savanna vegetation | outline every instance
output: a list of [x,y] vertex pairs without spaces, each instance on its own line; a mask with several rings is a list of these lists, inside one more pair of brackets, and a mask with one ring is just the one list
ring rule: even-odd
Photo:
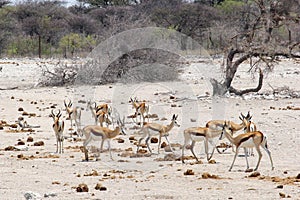
[[[224,54],[224,69],[225,77],[223,81],[211,80],[215,94],[223,94],[227,91],[240,95],[249,92],[259,91],[262,85],[263,71],[272,70],[274,63],[278,57],[299,58],[300,32],[300,5],[298,0],[196,0],[192,1],[180,0],[78,0],[76,5],[67,6],[61,1],[24,1],[13,5],[9,0],[0,0],[0,56],[19,57],[25,56],[34,57],[62,57],[67,58],[84,57],[98,44],[113,35],[129,29],[154,26],[172,29],[191,37],[213,54]],[[246,61],[250,61],[250,70],[259,74],[258,87],[245,90],[234,89],[231,84],[239,65]],[[135,57],[141,53],[136,51],[132,53]]]

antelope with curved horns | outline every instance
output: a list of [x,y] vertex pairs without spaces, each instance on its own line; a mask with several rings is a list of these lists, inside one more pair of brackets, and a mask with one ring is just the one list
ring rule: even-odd
[[270,159],[272,171],[274,168],[271,153],[268,148],[267,144],[267,140],[263,133],[259,131],[252,132],[241,134],[235,137],[232,136],[232,129],[230,123],[229,123],[225,121],[224,125],[223,126],[222,132],[219,139],[223,139],[224,135],[232,144],[236,146],[236,150],[234,158],[230,168],[229,169],[230,172],[233,166],[239,150],[241,147],[244,148],[246,161],[247,165],[247,169],[249,169],[249,165],[247,157],[247,152],[246,148],[251,148],[255,147],[256,150],[259,156],[259,158],[256,166],[254,170],[255,171],[258,169],[262,156],[260,149],[261,146],[267,153]]
[[[237,124],[231,121],[227,121],[229,122],[232,128],[233,132],[232,132],[233,134],[242,129],[245,128],[246,124],[245,125],[244,119],[248,120],[252,119],[251,118],[249,111],[247,116],[244,116],[241,112],[241,116],[239,116],[239,118],[242,122],[239,124]],[[206,123],[206,127],[213,131],[219,131],[219,135],[221,134],[225,120],[212,120]],[[232,150],[234,153],[234,150],[232,146]],[[217,149],[220,154],[221,152]],[[224,152],[227,148],[223,151]]]
[[73,130],[73,121],[74,119],[77,130],[79,130],[81,125],[81,109],[78,107],[72,108],[73,103],[72,102],[70,99],[68,103],[67,104],[66,100],[64,100],[64,104],[68,115],[69,120],[70,118],[71,126],[71,130]]
[[165,137],[172,152],[173,152],[171,145],[167,137],[169,134],[169,133],[174,126],[175,125],[179,127],[180,126],[177,122],[177,120],[178,114],[176,117],[175,113],[173,116],[170,124],[165,126],[160,124],[154,123],[145,123],[141,129],[137,132],[134,134],[142,134],[141,139],[140,137],[137,149],[137,154],[138,152],[141,141],[145,138],[146,138],[145,141],[148,148],[151,154],[152,154],[152,151],[148,143],[150,138],[154,136],[159,135],[158,150],[158,155],[160,150],[161,138],[164,137]]
[[95,125],[97,125],[98,121],[97,114],[96,110],[97,112],[97,106],[96,102],[91,102],[90,99],[87,103],[87,105],[86,112],[89,108],[92,114],[92,118],[93,117],[95,121]]
[[[130,101],[132,104],[133,109],[135,109],[135,114],[133,115],[137,117],[139,114],[140,116],[140,125],[142,126],[145,122],[146,115],[148,118],[148,123],[149,121],[149,105],[144,102],[139,103],[136,97],[134,99],[130,98]],[[142,120],[143,118],[143,122]]]
[[64,136],[63,138],[64,124],[64,120],[60,121],[60,118],[62,114],[60,110],[59,110],[57,114],[54,114],[54,112],[52,109],[51,113],[51,117],[52,117],[54,121],[53,125],[53,129],[55,133],[56,139],[57,144],[56,153],[58,153],[58,149],[59,149],[59,153],[63,153],[63,144]]
[[117,121],[118,126],[113,130],[110,129],[106,127],[101,127],[97,125],[89,125],[85,127],[81,130],[83,135],[85,135],[85,139],[83,143],[85,156],[85,160],[88,161],[88,155],[87,146],[92,140],[96,141],[100,141],[101,139],[100,151],[102,151],[104,142],[106,139],[108,142],[108,147],[110,155],[110,158],[113,160],[111,152],[110,140],[116,137],[121,133],[125,135],[126,135],[124,128],[125,118],[123,118],[123,123],[119,118]]
[[[257,131],[257,128],[255,123],[251,121],[252,115],[250,118],[244,117],[245,120],[246,118],[247,123],[246,121],[246,125],[244,129],[244,133],[253,132]],[[248,148],[247,150],[247,154],[253,156],[254,156],[253,149],[254,148]],[[250,116],[250,112],[248,112],[249,117]]]
[[97,112],[96,115],[97,118],[99,122],[101,127],[103,127],[103,123],[105,122],[107,127],[112,123],[109,118],[108,113],[107,113],[104,111],[101,110]]
[[[182,163],[184,163],[184,151],[187,145],[192,141],[191,147],[190,149],[196,160],[197,162],[198,160],[198,159],[194,152],[194,147],[196,142],[204,141],[205,151],[205,152],[207,156],[207,161],[208,161],[212,158],[215,148],[215,146],[212,139],[220,135],[220,131],[218,129],[217,131],[209,129],[210,128],[204,127],[192,127],[184,130],[184,144],[182,148]],[[214,147],[210,156],[209,157],[208,148],[208,141]]]

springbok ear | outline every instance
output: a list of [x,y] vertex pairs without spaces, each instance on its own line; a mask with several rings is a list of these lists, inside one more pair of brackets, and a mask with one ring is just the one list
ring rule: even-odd
[[172,120],[174,120],[176,116],[175,117],[175,113],[174,115],[173,113]]
[[178,116],[177,114],[175,118],[177,121]]
[[249,122],[252,118],[252,117],[251,115],[248,120]]
[[72,107],[72,105],[73,105],[71,101],[70,102],[68,105],[68,107]]
[[243,119],[240,115],[239,118],[242,122],[243,120]]

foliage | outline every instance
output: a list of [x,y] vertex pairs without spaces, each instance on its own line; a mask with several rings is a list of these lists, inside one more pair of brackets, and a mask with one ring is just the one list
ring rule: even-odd
[[70,52],[72,57],[74,56],[75,52],[79,52],[90,51],[95,47],[96,43],[95,37],[90,35],[88,35],[86,36],[75,33],[71,33],[61,38],[59,45],[62,51],[64,51],[65,55],[66,58],[67,56],[67,52]]

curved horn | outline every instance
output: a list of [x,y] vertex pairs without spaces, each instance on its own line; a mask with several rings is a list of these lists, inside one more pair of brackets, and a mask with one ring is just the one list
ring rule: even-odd
[[242,118],[246,118],[245,117],[241,111],[241,114]]
[[251,116],[250,115],[250,111],[248,111],[248,113],[246,117],[246,118],[250,118]]
[[58,114],[55,116],[60,117],[62,115],[61,112],[60,108],[58,111]]
[[54,110],[52,108],[51,113],[52,117],[55,117]]

